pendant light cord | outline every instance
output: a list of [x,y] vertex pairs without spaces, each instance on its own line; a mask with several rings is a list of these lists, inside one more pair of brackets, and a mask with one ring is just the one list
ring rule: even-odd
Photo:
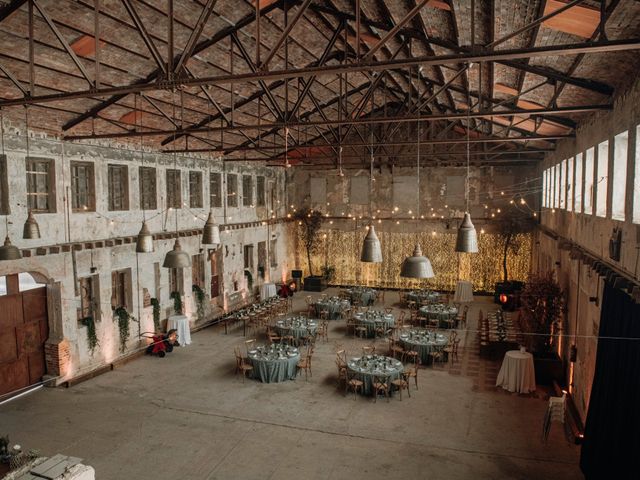
[[417,93],[418,112],[417,121],[417,137],[418,135],[417,144],[417,192],[417,218],[420,219],[420,145],[421,141],[420,136],[420,107],[419,103],[420,99],[420,82],[418,76],[417,81],[418,88]]
[[0,108],[0,135],[2,146],[1,145],[2,152],[3,158],[5,154],[4,129],[4,125],[3,110],[4,109]]
[[[177,153],[175,148],[173,149],[174,171],[174,176],[177,171]],[[173,116],[175,120],[176,117],[175,106],[175,89],[172,92]],[[176,207],[175,209],[175,227],[176,235],[178,232],[178,212]],[[175,143],[175,141],[177,130],[177,122],[174,131],[173,139]],[[174,195],[174,202],[176,195],[175,186],[176,185],[172,186]]]
[[467,131],[466,154],[467,157],[465,191],[466,213],[469,213],[469,187],[470,165],[470,116],[471,110],[470,87],[470,76],[471,68],[472,64],[470,62],[468,65],[467,85],[468,83],[467,94]]
[[[142,133],[140,136],[140,141],[141,163],[142,171],[144,171],[144,153],[143,138]],[[139,124],[137,121],[138,131],[141,133],[142,125],[142,114],[140,110],[139,119]],[[143,219],[143,223],[146,223],[146,214],[144,204],[142,204]],[[142,98],[140,93],[138,96],[134,97],[134,102],[137,102],[138,98]],[[134,106],[135,115],[138,115],[137,105]]]

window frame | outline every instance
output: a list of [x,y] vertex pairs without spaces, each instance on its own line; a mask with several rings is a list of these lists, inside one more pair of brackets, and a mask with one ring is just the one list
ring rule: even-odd
[[226,173],[227,193],[227,207],[238,207],[238,175],[234,173]]
[[[73,213],[91,212],[95,212],[96,208],[95,168],[95,163],[86,161],[70,161],[71,187],[71,202]],[[86,192],[80,192],[79,190],[80,168],[85,169],[86,176],[83,180],[86,184]],[[87,200],[86,203],[82,203],[82,200]],[[82,197],[86,197],[86,199],[82,199]]]
[[256,206],[261,207],[266,206],[266,180],[265,176],[256,176]]
[[190,170],[188,173],[189,185],[189,204],[190,208],[204,208],[203,199],[203,175],[201,171]]
[[[121,164],[107,164],[108,173],[107,177],[108,185],[108,211],[129,211],[129,183],[128,166]],[[122,183],[121,187],[122,191],[121,193],[122,197],[121,206],[117,207],[115,204],[115,197],[114,186],[115,188],[114,177],[116,171],[124,174],[120,180]]]
[[[140,166],[138,171],[139,177],[139,185],[140,207],[141,210],[157,210],[157,170],[155,167],[145,166]],[[153,181],[144,181],[150,179]],[[148,201],[152,199],[152,202]]]
[[253,207],[253,175],[247,174],[242,174],[242,207]]
[[[182,190],[181,185],[182,177],[180,169],[166,169],[165,174],[165,178],[166,186],[165,184],[167,208],[171,208],[178,209],[182,208]],[[171,181],[169,177],[173,177]]]
[[[26,191],[27,200],[26,201],[29,210],[34,213],[56,213],[55,175],[55,160],[50,158],[34,157],[30,156],[25,159]],[[38,173],[31,166],[37,163],[47,164],[47,177],[46,181],[47,189],[47,193],[33,192],[30,191],[30,176]],[[30,198],[33,196],[37,196],[42,195],[47,197],[47,209],[43,209],[31,206]]]
[[210,208],[222,208],[223,204],[222,191],[222,174],[219,172],[210,172],[209,177],[209,196]]

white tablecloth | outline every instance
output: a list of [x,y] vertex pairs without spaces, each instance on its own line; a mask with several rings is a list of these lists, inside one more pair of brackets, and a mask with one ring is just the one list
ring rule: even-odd
[[177,330],[178,337],[178,341],[181,346],[185,346],[191,343],[190,329],[189,320],[187,316],[183,315],[173,315],[168,318],[167,326],[167,330],[173,329]]
[[497,377],[496,386],[500,386],[505,389],[511,392],[528,393],[536,390],[534,363],[532,354],[528,352],[522,352],[518,350],[506,351],[502,365]]
[[264,301],[265,300],[272,297],[276,296],[276,285],[273,283],[266,283],[260,286],[260,299]]
[[458,281],[455,292],[453,301],[456,303],[468,303],[473,301],[473,287],[471,282],[467,281]]

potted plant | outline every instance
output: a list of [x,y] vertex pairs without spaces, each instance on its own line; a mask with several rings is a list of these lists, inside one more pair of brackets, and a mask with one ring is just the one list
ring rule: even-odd
[[519,319],[519,325],[525,336],[526,347],[534,354],[534,359],[537,383],[544,384],[550,384],[554,379],[562,383],[562,363],[554,348],[556,344],[554,335],[560,332],[560,320],[564,306],[564,295],[552,272],[531,274],[520,296],[521,305]]
[[204,320],[205,316],[205,303],[206,295],[203,289],[197,284],[192,284],[192,291],[195,295],[196,304],[197,308],[198,320]]
[[176,291],[174,291],[170,293],[170,298],[173,300],[174,304],[174,313],[177,315],[181,315],[183,311],[183,307],[182,298],[180,292]]
[[126,343],[130,335],[130,321],[138,321],[122,306],[118,306],[114,311],[115,316],[114,320],[118,323],[120,343],[120,352],[124,353],[126,349]]
[[87,341],[92,357],[99,344],[99,341],[97,337],[95,322],[94,318],[92,316],[88,316],[81,319],[80,323],[86,327],[87,327]]
[[518,234],[527,232],[531,230],[533,226],[531,219],[523,215],[523,213],[513,207],[505,210],[496,225],[496,232],[502,241],[502,257],[503,281],[495,284],[494,302],[502,304],[504,310],[513,311],[517,309],[519,305],[519,293],[523,287],[523,283],[519,281],[509,280],[508,275],[508,259],[510,253],[517,255],[519,250],[520,245],[515,240]]
[[319,233],[322,223],[322,213],[318,211],[307,208],[303,208],[294,215],[294,219],[298,222],[299,233],[305,248],[309,269],[309,276],[304,278],[304,290],[309,291],[321,291],[327,288],[327,282],[324,276],[314,276],[311,258],[313,254],[317,253],[320,246],[319,237]]

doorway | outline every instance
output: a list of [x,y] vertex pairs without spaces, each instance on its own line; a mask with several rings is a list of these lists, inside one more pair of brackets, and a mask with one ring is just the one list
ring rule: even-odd
[[39,382],[46,372],[45,350],[44,345],[49,335],[47,305],[47,290],[45,285],[38,283],[28,272],[0,277],[0,309],[3,313],[0,317],[0,395],[15,391]]

